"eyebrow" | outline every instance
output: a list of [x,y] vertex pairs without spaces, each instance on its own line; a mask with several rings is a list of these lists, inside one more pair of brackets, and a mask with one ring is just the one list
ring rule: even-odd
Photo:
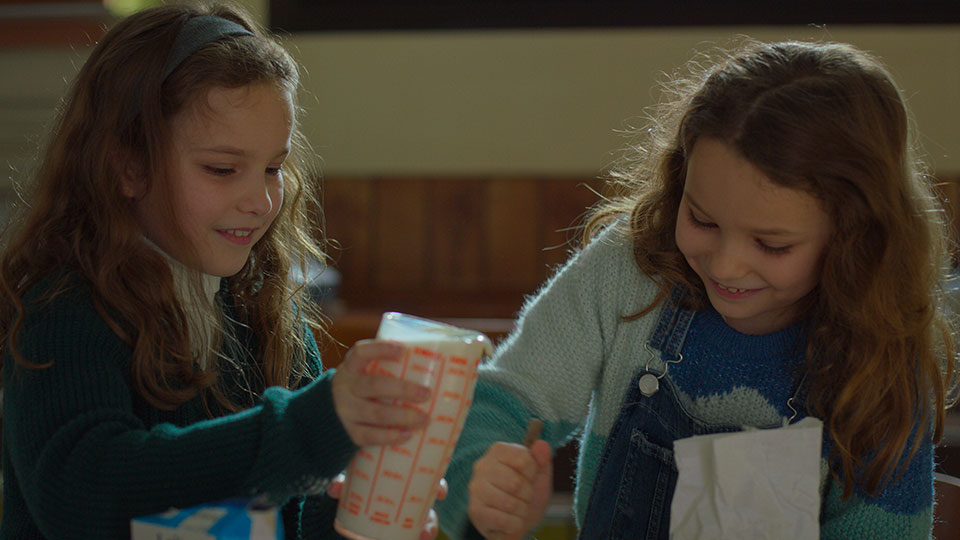
[[[228,146],[216,146],[218,147],[201,148],[194,150],[197,152],[203,152],[218,153],[232,155],[239,157],[245,157],[248,153],[244,150],[236,147]],[[290,147],[283,149],[274,156],[274,158],[286,157],[290,152]]]
[[[782,228],[775,228],[759,229],[752,229],[750,233],[760,236],[796,236],[801,233],[793,230]],[[685,195],[687,199],[688,204],[695,209],[709,218],[710,214],[694,201],[690,194],[686,193]]]

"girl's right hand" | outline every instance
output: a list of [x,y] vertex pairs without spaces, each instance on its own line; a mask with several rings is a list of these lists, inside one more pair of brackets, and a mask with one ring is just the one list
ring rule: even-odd
[[336,412],[353,442],[358,446],[400,444],[412,435],[412,431],[425,427],[428,422],[428,415],[402,403],[416,404],[430,399],[430,389],[417,384],[394,377],[372,374],[369,368],[374,362],[400,362],[404,347],[395,343],[380,341],[364,340],[358,342],[348,351],[344,360],[337,369],[332,381],[332,393]]
[[552,491],[552,458],[549,444],[539,439],[528,448],[523,445],[499,442],[492,445],[484,455],[474,463],[472,476],[468,486],[469,494],[468,515],[476,530],[488,540],[521,540],[543,519]]

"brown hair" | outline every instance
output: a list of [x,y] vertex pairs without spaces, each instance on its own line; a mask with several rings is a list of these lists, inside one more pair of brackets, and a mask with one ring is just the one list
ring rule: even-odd
[[912,154],[906,107],[888,71],[870,55],[846,44],[789,42],[766,44],[751,42],[705,67],[701,57],[691,62],[691,76],[673,81],[649,128],[642,131],[642,140],[630,148],[610,179],[617,193],[596,209],[587,223],[586,240],[620,216],[628,216],[636,263],[649,276],[659,276],[660,294],[639,316],[654,308],[678,282],[694,290],[693,308],[703,308],[707,300],[703,284],[676,248],[674,230],[685,181],[687,158],[699,137],[717,138],[737,151],[775,183],[811,194],[833,220],[834,234],[824,253],[821,282],[808,298],[806,316],[810,331],[807,352],[808,409],[822,418],[836,446],[830,469],[843,480],[845,498],[852,494],[856,470],[862,470],[861,487],[874,493],[896,472],[900,457],[915,453],[929,424],[932,400],[935,442],[943,435],[944,413],[955,382],[953,333],[945,312],[941,282],[948,262],[944,212]]
[[[174,115],[201,100],[214,87],[237,88],[260,83],[274,84],[294,101],[299,83],[297,66],[287,52],[236,8],[221,5],[199,6],[168,5],[144,10],[117,23],[96,46],[80,70],[62,104],[35,177],[31,206],[0,258],[0,341],[20,365],[38,369],[50,364],[34,364],[17,352],[16,339],[25,314],[24,295],[53,271],[61,276],[48,298],[67,288],[71,276],[81,276],[91,284],[95,307],[117,335],[132,347],[131,380],[138,393],[155,407],[172,408],[198,394],[214,397],[230,411],[240,407],[218,383],[217,366],[199,370],[191,346],[189,318],[175,292],[171,270],[161,254],[144,243],[134,217],[133,202],[122,193],[121,180],[128,166],[137,168],[173,214],[166,164],[170,149],[170,120]],[[274,385],[291,387],[314,374],[306,359],[306,332],[320,329],[318,311],[300,286],[290,282],[290,268],[300,264],[304,276],[310,257],[326,261],[321,245],[318,175],[304,137],[294,125],[291,152],[283,166],[285,200],[269,230],[255,246],[241,272],[226,279],[230,295],[229,313],[252,332],[256,345],[253,369],[259,383],[252,393]],[[255,34],[223,37],[199,48],[163,81],[168,52],[184,22],[199,15],[216,15],[236,22]],[[182,231],[174,231],[182,245],[186,241]],[[200,274],[195,272],[195,288],[199,290]]]

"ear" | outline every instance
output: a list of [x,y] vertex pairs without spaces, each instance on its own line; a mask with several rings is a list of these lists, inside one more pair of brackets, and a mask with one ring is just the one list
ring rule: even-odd
[[146,192],[147,186],[146,177],[142,170],[142,167],[138,166],[131,160],[124,160],[119,167],[118,174],[121,190],[125,197],[135,200],[140,199]]

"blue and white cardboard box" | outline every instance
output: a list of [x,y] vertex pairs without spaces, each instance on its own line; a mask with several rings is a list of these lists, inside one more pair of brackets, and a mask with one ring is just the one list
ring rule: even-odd
[[131,521],[131,532],[132,540],[278,540],[284,538],[282,523],[277,507],[264,508],[248,498],[235,498],[183,509],[172,509],[162,513],[136,518]]

